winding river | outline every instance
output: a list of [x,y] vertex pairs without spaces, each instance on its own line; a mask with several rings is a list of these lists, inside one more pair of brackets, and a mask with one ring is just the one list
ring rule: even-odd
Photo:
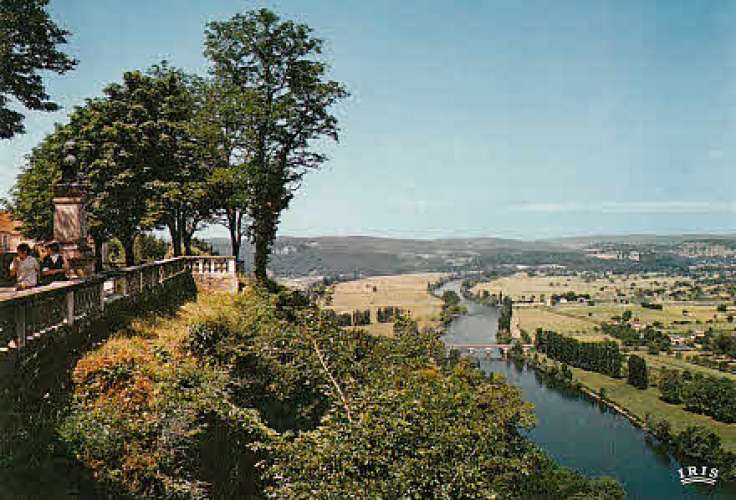
[[[679,466],[651,436],[636,427],[627,419],[577,390],[561,388],[549,385],[533,370],[505,360],[485,359],[481,357],[479,361],[482,371],[504,374],[508,382],[520,388],[524,399],[534,404],[538,423],[527,436],[562,465],[579,471],[590,477],[605,475],[613,477],[623,484],[629,498],[660,499],[736,498],[736,487],[720,484],[716,486],[698,485],[680,486],[677,470]],[[446,343],[455,345],[492,343],[495,339],[498,318],[496,308],[482,305],[462,299],[469,312],[455,319],[449,326],[444,339]],[[446,289],[460,293],[461,280],[449,282],[437,291],[440,296]]]

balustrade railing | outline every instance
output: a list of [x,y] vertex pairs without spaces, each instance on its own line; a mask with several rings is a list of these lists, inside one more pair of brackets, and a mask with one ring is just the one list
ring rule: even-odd
[[220,274],[226,275],[227,274],[234,275],[236,272],[236,262],[234,257],[212,256],[194,256],[188,258],[192,269],[193,274],[207,274],[211,275]]
[[97,317],[103,313],[107,304],[125,297],[134,297],[152,290],[183,273],[219,278],[235,279],[235,260],[231,257],[180,257],[143,265],[125,268],[79,281],[57,282],[47,286],[0,296],[0,352],[7,352],[24,346],[29,342],[59,328]]

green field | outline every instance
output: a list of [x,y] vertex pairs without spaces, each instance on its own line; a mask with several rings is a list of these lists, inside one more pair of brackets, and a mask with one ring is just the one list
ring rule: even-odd
[[663,304],[663,310],[656,310],[645,308],[637,304],[596,303],[595,305],[575,304],[564,304],[553,306],[516,306],[513,313],[518,316],[519,327],[531,334],[539,327],[567,335],[594,338],[603,338],[599,331],[602,322],[611,322],[614,317],[619,317],[627,310],[632,312],[632,325],[643,327],[659,322],[663,331],[668,334],[689,335],[703,333],[710,328],[717,332],[733,332],[736,327],[736,323],[728,323],[727,316],[733,313],[730,309],[727,313],[717,312],[715,305],[689,304]]
[[571,367],[574,378],[598,394],[602,387],[606,392],[606,397],[618,405],[624,408],[641,420],[645,420],[648,413],[656,419],[666,419],[671,423],[674,431],[678,432],[691,425],[701,425],[716,432],[721,438],[724,447],[730,450],[736,450],[736,424],[729,424],[718,422],[709,417],[686,411],[681,406],[669,404],[659,399],[660,392],[657,388],[651,387],[646,390],[639,390],[628,384],[625,379],[614,379],[601,374]]
[[559,309],[555,307],[535,306],[537,307],[515,307],[513,312],[515,319],[518,318],[518,327],[531,335],[540,327],[546,330],[553,330],[559,333],[577,337],[584,337],[589,340],[601,339],[606,338],[594,329],[599,325],[594,321],[582,316],[578,317],[574,315],[561,314]]
[[720,371],[719,370],[698,365],[689,362],[685,359],[679,359],[672,355],[661,353],[658,355],[651,355],[638,352],[637,355],[645,358],[647,362],[647,366],[652,370],[658,371],[663,368],[682,370],[688,370],[694,373],[700,373],[711,376],[728,378],[736,381],[736,374]]
[[673,291],[675,281],[690,282],[688,278],[678,278],[652,274],[602,277],[597,277],[578,275],[569,276],[543,275],[531,276],[526,273],[516,273],[516,274],[477,284],[472,290],[476,294],[484,290],[494,294],[501,292],[515,301],[543,301],[542,297],[547,298],[551,295],[556,294],[560,295],[570,291],[580,294],[589,294],[593,300],[611,301],[623,298],[630,298],[644,291],[652,293],[651,300],[665,299],[668,292]]
[[[730,331],[734,330],[734,324],[728,322],[727,317],[732,311],[725,313],[717,312],[715,305],[672,303],[664,303],[662,310],[649,309],[637,304],[628,304],[598,303],[592,306],[575,304],[554,306],[554,310],[561,314],[565,314],[598,322],[609,321],[615,316],[621,316],[626,309],[632,311],[632,322],[643,326],[659,322],[668,333],[694,333],[705,330],[710,327],[718,331]],[[689,323],[683,324],[676,324],[677,321]]]

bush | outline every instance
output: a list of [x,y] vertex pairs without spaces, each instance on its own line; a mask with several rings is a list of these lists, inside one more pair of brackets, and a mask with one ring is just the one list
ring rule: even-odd
[[639,389],[646,389],[648,386],[648,372],[645,359],[633,354],[629,356],[628,363],[628,383],[633,386]]

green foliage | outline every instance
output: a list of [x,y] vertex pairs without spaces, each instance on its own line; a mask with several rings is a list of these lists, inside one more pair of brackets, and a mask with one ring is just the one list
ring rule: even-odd
[[441,298],[443,302],[441,313],[441,320],[444,324],[448,324],[456,316],[465,313],[467,309],[461,303],[461,298],[457,293],[451,290],[446,290],[443,294]]
[[395,318],[399,317],[403,314],[403,310],[396,306],[388,306],[381,308],[380,306],[377,310],[377,321],[380,323],[386,323],[393,322]]
[[163,259],[169,250],[170,246],[167,242],[159,238],[152,234],[148,234],[144,233],[137,236],[134,245],[134,250],[135,260],[138,262],[150,262]]
[[57,128],[36,147],[18,178],[9,204],[14,213],[23,223],[23,232],[29,236],[47,240],[52,235],[53,207],[53,185],[60,177],[59,166],[66,154],[64,144],[73,138],[76,145],[73,153],[79,160],[79,177],[88,184],[88,228],[98,247],[113,237],[118,238],[125,247],[126,265],[134,264],[134,242],[137,235],[157,225],[166,224],[172,232],[172,240],[180,242],[184,232],[190,243],[194,228],[189,227],[204,216],[199,202],[205,189],[207,172],[203,165],[203,154],[196,147],[190,123],[195,109],[191,92],[183,75],[165,66],[153,67],[149,75],[136,71],[123,74],[123,83],[111,84],[104,89],[104,97],[89,100],[71,115],[69,124]]
[[455,292],[451,290],[446,290],[443,294],[441,298],[444,303],[445,303],[447,307],[451,307],[457,305],[461,302],[459,295]]
[[[0,412],[0,457],[0,479],[3,485],[3,496],[11,498],[52,498],[65,488],[82,488],[81,497],[108,498],[85,472],[80,479],[80,467],[70,454],[66,443],[59,439],[58,427],[69,412],[74,366],[83,354],[95,348],[113,332],[129,328],[134,321],[154,315],[159,318],[168,316],[183,303],[197,294],[191,275],[183,274],[170,280],[167,284],[141,296],[124,298],[107,304],[102,317],[76,323],[74,328],[66,327],[52,334],[42,336],[30,349],[19,352],[17,356],[5,356],[0,361],[0,406],[13,411]],[[126,383],[126,369],[115,369],[108,374],[109,379]],[[45,481],[29,482],[27,477],[43,477]]]
[[[21,171],[10,193],[11,197],[7,204],[13,213],[14,217],[22,222],[21,230],[24,235],[35,240],[47,241],[53,238],[53,223],[54,219],[53,192],[52,186],[61,179],[61,172],[59,166],[60,146],[58,142],[46,139],[33,149],[26,164]],[[59,133],[58,126],[53,134]]]
[[646,308],[654,310],[660,310],[664,309],[662,304],[652,303],[646,301],[642,301],[640,305],[644,308]]
[[366,389],[355,407],[361,418],[351,421],[332,414],[319,429],[305,433],[277,448],[274,463],[268,471],[272,484],[267,493],[274,498],[321,498],[363,496],[375,497],[454,498],[524,497],[566,497],[572,494],[589,494],[600,488],[612,497],[623,497],[620,485],[585,481],[580,475],[558,469],[547,457],[514,430],[522,422],[516,412],[521,405],[517,391],[509,386],[491,384],[462,362],[449,374],[431,368],[406,372],[402,379]]
[[510,332],[511,326],[511,321],[513,313],[513,300],[507,296],[502,299],[501,306],[499,310],[498,326],[498,330],[501,331]]
[[354,310],[352,318],[352,325],[357,326],[369,325],[371,322],[370,309],[362,310]]
[[633,386],[639,389],[646,389],[648,386],[648,372],[645,359],[633,354],[628,357],[628,383]]
[[671,424],[665,420],[657,420],[647,417],[647,425],[652,432],[681,463],[708,464],[719,468],[720,476],[732,481],[736,474],[736,454],[725,450],[721,445],[721,441],[716,433],[701,426],[690,426],[677,434],[673,434]]
[[641,333],[625,322],[617,323],[602,323],[601,330],[604,334],[609,335],[622,341],[625,346],[640,346],[645,345],[657,351],[666,349],[671,343],[668,336],[661,331],[651,327],[647,327]]
[[683,401],[681,397],[682,391],[682,380],[677,370],[671,370],[666,368],[662,368],[659,373],[659,377],[658,386],[660,390],[662,400],[674,404],[679,404]]
[[26,131],[23,125],[24,115],[7,107],[10,100],[15,99],[28,109],[42,111],[55,111],[59,109],[58,105],[50,101],[39,72],[48,71],[62,74],[74,68],[77,62],[59,50],[58,46],[66,43],[69,32],[56,25],[50,18],[47,10],[48,0],[0,0],[0,80],[0,139],[7,139]]
[[611,341],[595,342],[581,342],[574,338],[564,336],[552,331],[537,330],[536,346],[539,351],[545,353],[551,358],[585,370],[598,372],[616,378],[620,377],[623,357],[616,342]]
[[663,400],[675,404],[684,403],[686,410],[707,415],[719,421],[730,423],[736,422],[736,381],[723,377],[705,376],[699,373],[691,375],[689,373],[663,369],[660,374],[659,385]]
[[496,341],[500,344],[511,344],[513,338],[509,330],[498,330],[496,336]]

